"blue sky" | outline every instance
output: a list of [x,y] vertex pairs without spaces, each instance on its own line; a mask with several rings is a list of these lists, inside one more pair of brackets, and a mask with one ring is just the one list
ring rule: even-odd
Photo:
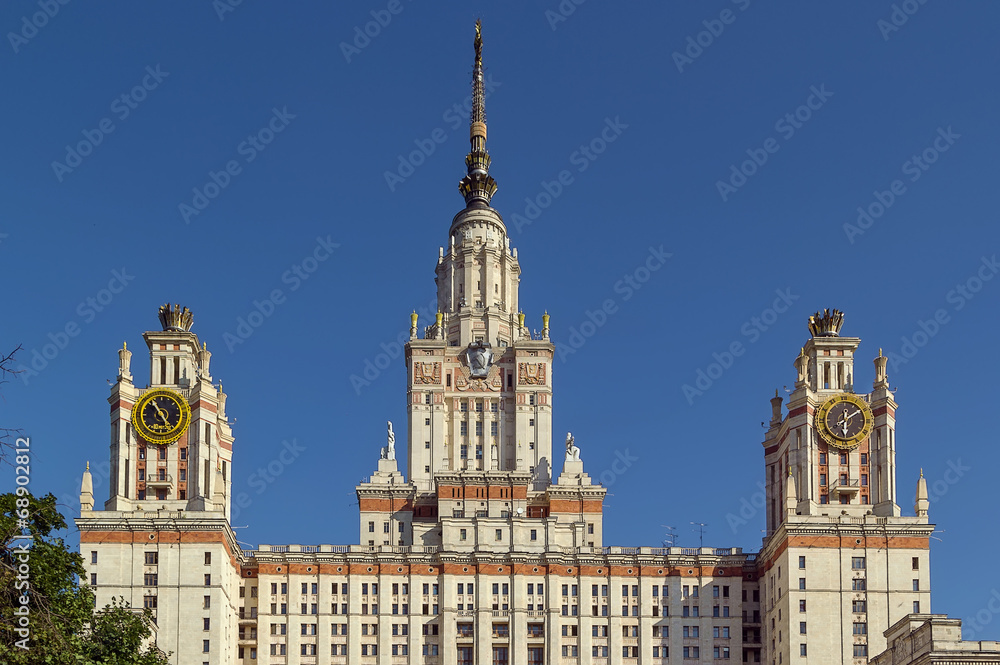
[[[490,95],[487,110],[497,209],[504,215],[522,266],[521,305],[534,329],[547,309],[562,353],[554,371],[554,439],[573,431],[590,475],[608,481],[605,544],[658,545],[671,524],[683,546],[698,544],[691,522],[707,522],[705,544],[758,550],[765,517],[751,509],[763,474],[761,439],[773,391],[794,382],[793,359],[808,336],[806,318],[821,307],[845,310],[844,334],[862,337],[855,384],[867,390],[879,348],[896,355],[888,370],[898,403],[898,503],[911,515],[915,481],[922,466],[933,494],[932,610],[982,623],[974,637],[1000,639],[1000,620],[986,606],[1000,583],[997,567],[978,566],[970,583],[968,561],[1000,547],[994,512],[998,354],[996,184],[998,46],[993,32],[1000,8],[989,2],[762,3],[555,2],[489,4],[446,2],[239,3],[51,3],[5,2],[0,13],[4,129],[0,138],[0,254],[5,280],[0,348],[25,347],[17,358],[27,365],[55,338],[64,348],[3,388],[3,426],[22,428],[33,440],[32,487],[75,501],[84,464],[108,460],[107,391],[122,340],[144,354],[141,332],[158,327],[155,308],[170,300],[193,309],[197,334],[213,352],[212,375],[225,383],[235,424],[234,490],[253,499],[234,521],[246,543],[351,543],[358,532],[352,487],[374,469],[388,419],[403,431],[405,369],[378,357],[409,327],[408,314],[433,302],[436,254],[462,201],[457,189],[468,147],[464,102],[469,93],[474,19],[482,16]],[[745,350],[699,395],[683,389],[736,341]],[[286,440],[303,449],[260,494],[250,475],[277,458]],[[239,322],[277,289],[281,300],[246,340],[238,337]],[[671,254],[659,270],[642,272],[651,251]],[[319,243],[338,244],[325,261],[309,262]],[[149,366],[138,352],[132,369],[145,385]],[[620,475],[610,470],[619,455],[637,459]],[[97,475],[99,501],[106,498],[107,480]]]

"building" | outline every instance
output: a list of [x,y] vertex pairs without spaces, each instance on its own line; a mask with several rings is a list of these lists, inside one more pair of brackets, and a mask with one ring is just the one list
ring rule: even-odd
[[871,660],[872,665],[983,665],[991,663],[1000,663],[1000,642],[990,641],[961,641],[961,619],[949,619],[946,615],[910,614],[894,624],[885,634],[889,646],[886,651]]
[[234,438],[226,416],[226,395],[209,374],[211,353],[192,331],[193,315],[178,306],[160,307],[161,329],[143,334],[150,353],[149,387],[134,386],[128,348],[119,350],[119,373],[110,395],[112,489],[103,509],[96,511],[89,472],[81,492],[81,549],[100,605],[117,595],[156,610],[158,644],[181,665],[395,663],[518,665],[701,662],[862,663],[885,647],[884,631],[912,611],[930,611],[926,483],[919,481],[916,517],[904,517],[896,503],[894,407],[880,354],[872,393],[855,393],[853,361],[860,339],[840,336],[841,313],[819,313],[810,321],[811,336],[794,363],[799,376],[783,417],[781,398],[773,398],[771,424],[763,443],[767,488],[767,536],[759,556],[732,548],[615,547],[603,544],[603,487],[592,481],[571,435],[553,451],[551,426],[553,353],[547,314],[539,334],[532,334],[518,308],[521,267],[500,214],[490,206],[497,185],[489,174],[480,31],[477,23],[468,171],[459,186],[466,205],[453,219],[435,265],[439,314],[422,332],[414,313],[406,353],[408,410],[406,476],[400,471],[391,424],[375,472],[357,487],[360,532],[353,545],[262,545],[256,550],[240,550],[229,521]]

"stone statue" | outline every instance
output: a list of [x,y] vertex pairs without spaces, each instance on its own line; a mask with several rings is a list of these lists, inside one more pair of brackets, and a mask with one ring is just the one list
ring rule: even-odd
[[566,461],[580,461],[580,449],[574,444],[575,440],[571,433],[568,432],[566,440]]
[[391,421],[387,421],[388,432],[387,433],[387,446],[382,448],[381,451],[380,459],[395,460],[395,450],[394,446],[395,438]]

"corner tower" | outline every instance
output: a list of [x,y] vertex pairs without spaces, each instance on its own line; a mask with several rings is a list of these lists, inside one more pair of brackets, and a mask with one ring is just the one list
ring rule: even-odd
[[172,654],[171,663],[235,663],[240,577],[240,549],[229,522],[233,437],[226,414],[226,395],[210,376],[210,352],[191,330],[193,315],[186,307],[163,305],[158,309],[162,329],[143,333],[150,356],[150,382],[144,389],[134,384],[131,369],[132,351],[125,345],[118,351],[119,373],[110,393],[110,494],[102,509],[95,510],[91,473],[85,472],[81,490],[81,515],[75,521],[80,533],[80,547],[87,573],[85,580],[93,589],[99,607],[121,596],[134,608],[151,608],[157,624],[156,646]]
[[886,648],[883,632],[908,613],[930,611],[929,538],[932,531],[925,504],[918,501],[916,517],[903,517],[896,501],[895,458],[896,403],[889,386],[884,355],[874,358],[875,376],[871,392],[857,393],[854,363],[861,339],[840,335],[845,315],[837,310],[825,310],[809,317],[810,337],[795,358],[796,379],[784,418],[778,392],[771,401],[772,415],[764,441],[767,535],[758,558],[768,640],[764,646],[765,662],[777,665],[807,657],[809,663],[863,663]]
[[111,425],[111,473],[110,494],[105,510],[122,511],[162,509],[196,511],[220,511],[229,516],[233,438],[225,411],[226,396],[221,387],[213,385],[210,370],[211,353],[191,330],[193,315],[186,307],[162,305],[158,312],[162,330],[144,332],[143,337],[149,350],[150,380],[148,387],[140,389],[134,385],[130,366],[132,354],[125,343],[119,351],[119,372],[109,398]]

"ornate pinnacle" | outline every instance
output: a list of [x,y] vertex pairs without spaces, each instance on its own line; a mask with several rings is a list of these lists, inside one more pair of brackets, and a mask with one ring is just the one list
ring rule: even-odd
[[843,324],[844,314],[840,310],[834,309],[833,310],[825,309],[810,316],[808,325],[810,333],[814,337],[838,337]]
[[490,158],[486,148],[487,133],[486,128],[485,101],[482,60],[481,21],[476,20],[475,57],[472,96],[472,107],[470,115],[470,152],[466,157],[467,175],[460,181],[459,188],[469,207],[475,203],[488,206],[497,189],[496,181],[488,174]]
[[164,331],[190,331],[193,323],[193,313],[185,306],[182,311],[180,304],[173,305],[173,308],[169,303],[160,306],[158,313]]
[[482,64],[482,48],[481,25],[481,20],[477,18],[476,25],[476,36],[474,41],[475,55],[475,65],[478,69]]

